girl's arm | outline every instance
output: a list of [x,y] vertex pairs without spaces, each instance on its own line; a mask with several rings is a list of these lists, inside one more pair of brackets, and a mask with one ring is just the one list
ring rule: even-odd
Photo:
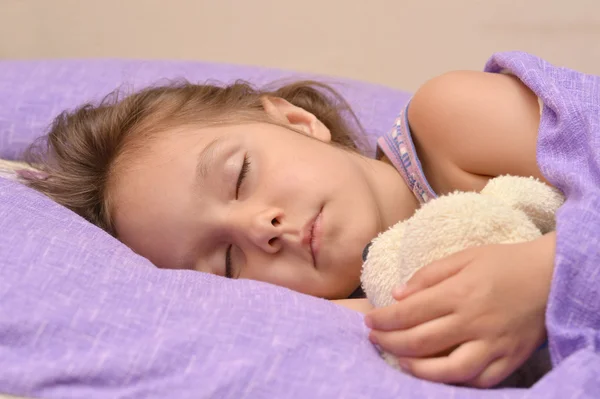
[[[385,350],[399,357],[401,367],[419,377],[435,381],[485,387],[495,385],[523,363],[545,338],[544,317],[553,270],[556,235],[551,233],[532,242],[484,246],[468,249],[426,266],[411,278],[404,293],[397,295],[395,304],[368,313],[365,322],[372,328],[371,339]],[[481,190],[490,178],[504,174],[531,176],[544,180],[536,163],[537,132],[540,118],[539,106],[536,96],[515,77],[477,72],[453,72],[429,81],[414,96],[408,109],[408,119],[422,166],[434,190],[441,194],[457,190]]]
[[536,162],[537,133],[540,119],[540,107],[536,96],[515,77],[506,75],[467,71],[448,73],[427,82],[415,93],[408,110],[408,118],[414,140],[426,174],[434,190],[441,194],[457,190],[481,190],[489,178],[505,174],[520,176],[533,176],[545,181]]

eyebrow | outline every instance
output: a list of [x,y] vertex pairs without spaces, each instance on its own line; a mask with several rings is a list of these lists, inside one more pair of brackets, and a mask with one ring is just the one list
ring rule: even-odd
[[[219,154],[220,147],[222,147],[224,141],[223,136],[221,136],[214,139],[210,142],[207,145],[198,155],[195,171],[195,177],[193,187],[198,188],[201,184],[201,182],[209,176]],[[176,263],[178,269],[195,269],[195,262],[188,252],[187,252],[180,256]]]
[[215,162],[215,160],[218,154],[218,150],[222,143],[222,136],[216,138],[209,143],[201,152],[197,157],[196,172],[196,182],[200,182],[204,180],[210,175],[211,169]]

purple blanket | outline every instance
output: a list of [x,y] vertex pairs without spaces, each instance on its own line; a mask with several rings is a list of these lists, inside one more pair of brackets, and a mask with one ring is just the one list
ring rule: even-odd
[[[540,96],[544,104],[537,156],[544,175],[568,196],[559,213],[556,267],[547,314],[550,347],[555,368],[528,391],[512,389],[481,391],[420,381],[387,366],[369,343],[361,316],[331,303],[258,282],[228,280],[196,272],[159,270],[98,229],[41,196],[16,183],[0,179],[0,392],[47,398],[345,398],[478,398],[600,398],[600,101],[600,79],[553,66],[525,53],[495,54],[486,67],[487,71],[511,70]],[[176,69],[195,79],[223,73],[225,66],[126,63],[126,66],[92,61],[87,70],[70,62],[60,67],[43,63],[36,69],[23,64],[0,65],[0,155],[15,156],[53,113],[107,90],[124,78],[146,83]],[[379,131],[393,121],[393,113],[401,109],[405,95],[363,85],[347,88],[368,131]],[[32,93],[24,103],[5,94],[27,90]],[[53,89],[66,93],[61,100],[49,99]],[[246,70],[246,74],[261,79],[260,72]],[[230,77],[241,72],[232,67]],[[17,116],[23,123],[10,122]]]
[[[559,364],[570,356],[587,356],[599,362],[600,340],[600,77],[587,75],[567,69],[555,67],[542,60],[525,54],[511,53],[495,55],[488,63],[486,70],[496,72],[507,68],[516,75],[542,99],[544,106],[539,133],[537,153],[538,163],[544,176],[567,196],[567,201],[557,214],[557,248],[554,277],[547,312],[547,326],[553,364]],[[600,363],[594,363],[597,373],[597,378],[600,382]]]
[[[571,387],[573,395],[586,393],[591,397],[600,397],[600,77],[583,74],[569,69],[556,67],[540,59],[524,53],[504,53],[493,56],[486,66],[486,71],[495,72],[507,69],[517,76],[541,98],[544,104],[539,131],[537,154],[538,164],[544,176],[567,196],[567,200],[557,213],[557,244],[555,268],[546,317],[551,356],[556,369],[539,386],[543,386],[562,373],[583,373],[589,376],[584,385],[576,386],[566,378],[562,381],[565,387]],[[580,365],[578,370],[571,366],[572,362]]]

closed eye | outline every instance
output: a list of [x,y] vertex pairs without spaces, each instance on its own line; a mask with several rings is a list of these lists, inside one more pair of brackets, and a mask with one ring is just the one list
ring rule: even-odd
[[241,186],[249,171],[250,165],[250,161],[248,155],[246,154],[243,161],[238,178],[236,185],[236,187],[235,198],[238,199]]
[[231,259],[231,255],[232,245],[229,245],[226,251],[225,262],[225,277],[229,278],[233,278],[232,266]]

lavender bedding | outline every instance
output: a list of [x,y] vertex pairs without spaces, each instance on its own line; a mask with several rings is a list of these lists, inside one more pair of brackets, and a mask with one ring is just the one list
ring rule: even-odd
[[[160,270],[81,218],[18,183],[0,177],[0,392],[35,397],[58,398],[358,398],[600,398],[600,79],[553,66],[525,53],[497,53],[485,67],[492,72],[508,69],[539,94],[544,103],[538,150],[539,165],[547,178],[567,194],[567,202],[559,212],[556,266],[547,315],[550,348],[555,368],[530,390],[509,389],[481,391],[420,381],[388,367],[367,340],[361,315],[324,301],[260,282],[228,280],[196,272]],[[193,62],[91,61],[0,61],[0,158],[16,159],[29,142],[41,134],[56,113],[91,99],[97,99],[124,82],[136,88],[163,78],[187,77],[191,81],[248,79],[258,84],[299,75],[277,70]],[[363,83],[345,81],[337,86],[354,106],[369,135],[371,151],[375,135],[387,129],[408,98],[407,93]]]

